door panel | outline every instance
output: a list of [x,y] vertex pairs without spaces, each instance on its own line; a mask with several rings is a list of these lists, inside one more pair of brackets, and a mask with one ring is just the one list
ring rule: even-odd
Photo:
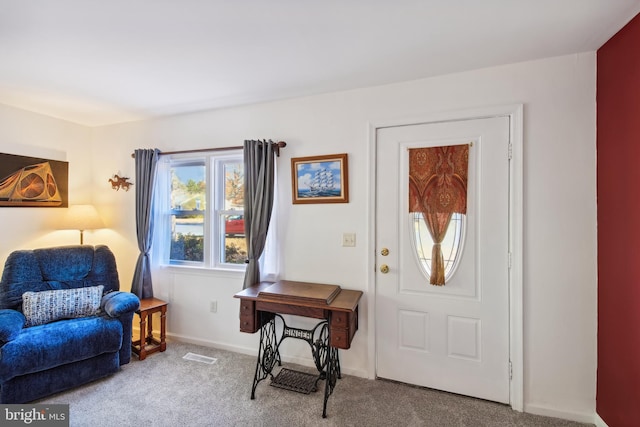
[[[380,377],[506,403],[509,399],[509,328],[508,269],[509,119],[504,117],[430,124],[420,124],[378,129],[376,141],[377,174],[376,189],[376,229],[377,265],[389,265],[389,273],[376,273],[376,341],[377,373]],[[411,233],[416,224],[408,211],[408,148],[469,144],[468,199],[461,253],[457,267],[444,286],[432,286],[421,267]],[[388,256],[382,256],[380,250],[384,247],[389,249]]]

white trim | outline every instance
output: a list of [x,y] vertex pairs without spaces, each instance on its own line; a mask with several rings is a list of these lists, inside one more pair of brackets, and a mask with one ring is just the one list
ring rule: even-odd
[[185,343],[199,345],[205,347],[215,348],[256,357],[258,353],[257,349],[257,345],[254,347],[249,347],[225,344],[220,342],[179,334],[167,332],[165,337],[169,340],[173,340]]
[[368,187],[369,192],[368,219],[369,236],[368,281],[368,354],[368,378],[376,378],[376,327],[375,322],[376,292],[375,257],[376,247],[375,225],[376,187],[376,137],[377,129],[388,127],[486,118],[502,116],[507,116],[510,120],[510,137],[513,155],[510,165],[510,198],[509,202],[510,230],[510,250],[512,254],[512,260],[509,278],[510,284],[510,359],[512,363],[512,377],[510,387],[510,404],[513,410],[524,411],[523,307],[523,146],[523,104],[485,107],[467,110],[430,113],[426,116],[386,120],[378,120],[368,123],[369,145],[368,143],[369,171]]
[[595,414],[588,412],[577,412],[558,410],[558,409],[541,405],[533,405],[525,404],[524,412],[537,415],[556,418],[564,420],[567,420],[590,424],[594,422]]
[[524,226],[523,222],[524,212],[523,192],[524,188],[523,177],[523,108],[521,104],[514,107],[510,114],[510,136],[512,147],[512,155],[510,167],[510,228],[509,232],[510,240],[511,265],[509,281],[510,285],[510,359],[512,363],[512,375],[510,391],[510,400],[513,410],[524,411],[524,365],[523,336],[524,332],[523,317],[523,273],[524,255],[523,250],[524,244],[523,240]]
[[608,426],[605,422],[599,415],[597,412],[594,416],[594,417],[593,421],[596,427],[608,427]]
[[370,379],[375,379],[377,362],[376,355],[376,329],[375,322],[376,318],[375,311],[376,302],[375,287],[376,267],[375,263],[376,259],[376,239],[375,230],[376,184],[376,132],[378,127],[369,122],[368,127],[369,143],[367,146],[369,160],[368,164],[369,170],[369,178],[367,182],[369,197],[368,210],[369,214],[367,227],[369,231],[368,234],[369,256],[367,263],[369,274],[367,279],[368,287],[367,292],[368,346],[368,372],[367,377]]

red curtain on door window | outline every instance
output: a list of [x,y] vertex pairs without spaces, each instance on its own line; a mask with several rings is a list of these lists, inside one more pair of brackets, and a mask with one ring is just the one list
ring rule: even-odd
[[445,285],[444,261],[441,246],[453,213],[466,214],[467,202],[467,189],[469,144],[461,145],[409,149],[409,212],[422,213],[427,227],[434,242],[432,252],[430,285]]

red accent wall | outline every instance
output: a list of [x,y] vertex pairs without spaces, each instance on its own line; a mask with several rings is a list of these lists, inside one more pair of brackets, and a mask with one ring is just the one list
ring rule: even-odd
[[597,51],[597,187],[598,251],[598,343],[597,412],[609,427],[640,426],[640,15],[637,16]]

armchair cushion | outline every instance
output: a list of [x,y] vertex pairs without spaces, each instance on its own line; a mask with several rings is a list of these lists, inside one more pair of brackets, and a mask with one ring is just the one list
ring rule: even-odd
[[[40,372],[63,365],[89,359],[105,353],[117,354],[122,344],[123,332],[121,323],[116,319],[94,316],[48,323],[44,325],[24,329],[14,340],[7,343],[1,349],[2,357],[0,361],[0,381],[4,382],[18,376],[25,375],[36,372]],[[33,343],[37,343],[39,347],[35,348]]]
[[136,311],[139,307],[139,300],[137,296],[131,293],[116,291],[107,294],[102,298],[101,307],[110,317],[118,317],[126,313],[130,313]]
[[36,292],[25,292],[23,295],[23,312],[26,319],[26,327],[36,326],[62,319],[78,318],[96,315],[99,309],[102,296],[103,286],[84,287]]
[[25,318],[23,314],[17,311],[8,309],[0,309],[0,343],[5,343],[13,340],[19,335],[25,324]]

